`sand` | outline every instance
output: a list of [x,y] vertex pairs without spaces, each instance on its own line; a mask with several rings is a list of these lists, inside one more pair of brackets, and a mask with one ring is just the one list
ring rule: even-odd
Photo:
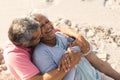
[[[69,27],[75,27],[78,32],[82,33],[87,40],[92,44],[93,48],[93,50],[100,53],[104,53],[109,55],[108,60],[107,60],[111,65],[111,66],[119,72],[120,72],[120,29],[120,14],[120,0],[35,0],[37,1],[33,0],[0,0],[0,11],[1,9],[0,16],[0,47],[3,47],[5,44],[6,39],[7,41],[7,32],[10,24],[12,20],[16,17],[24,16],[34,9],[42,9],[48,15],[50,20],[54,23],[55,27],[57,25],[66,25]],[[5,80],[4,77],[7,76],[3,74],[7,73],[5,74],[9,73],[8,71],[0,72],[0,80]]]

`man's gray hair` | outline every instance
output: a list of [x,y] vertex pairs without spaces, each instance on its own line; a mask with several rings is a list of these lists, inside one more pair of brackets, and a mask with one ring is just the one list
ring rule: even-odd
[[36,30],[40,29],[40,23],[39,23],[36,21],[30,18],[26,17],[22,18],[17,18],[13,20],[8,32],[8,36],[11,41],[16,45],[20,45],[20,46],[24,45],[29,44],[34,40],[33,32],[38,31]]

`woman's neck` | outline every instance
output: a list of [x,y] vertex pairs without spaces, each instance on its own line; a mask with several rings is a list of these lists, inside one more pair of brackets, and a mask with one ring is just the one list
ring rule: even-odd
[[48,41],[40,41],[42,42],[48,46],[52,46],[51,47],[55,46],[57,41],[56,42],[56,38],[53,39]]

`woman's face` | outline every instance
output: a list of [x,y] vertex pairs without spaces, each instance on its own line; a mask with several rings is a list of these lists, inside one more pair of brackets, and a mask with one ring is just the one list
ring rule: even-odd
[[46,42],[44,41],[50,41],[54,39],[55,38],[55,34],[53,25],[52,24],[45,16],[41,15],[37,16],[37,19],[36,19],[39,23],[40,21],[41,27],[41,31],[42,35],[41,40],[42,41]]

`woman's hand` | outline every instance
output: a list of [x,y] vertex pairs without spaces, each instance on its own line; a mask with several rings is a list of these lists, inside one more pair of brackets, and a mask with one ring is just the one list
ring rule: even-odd
[[82,36],[79,36],[76,40],[76,41],[71,44],[78,45],[80,48],[82,53],[85,54],[89,52],[90,50],[90,45],[86,39]]

